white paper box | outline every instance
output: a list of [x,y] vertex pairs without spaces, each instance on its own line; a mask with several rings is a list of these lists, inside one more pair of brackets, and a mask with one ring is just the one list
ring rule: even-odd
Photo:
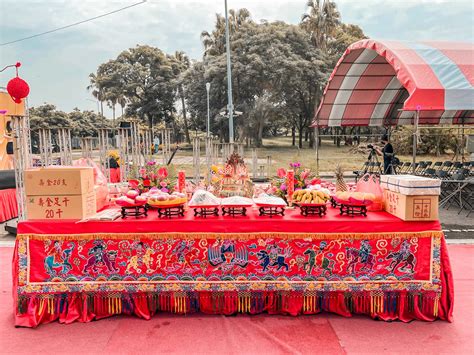
[[382,175],[380,179],[380,183],[382,188],[405,195],[432,195],[439,195],[441,190],[441,180],[422,177],[411,175]]

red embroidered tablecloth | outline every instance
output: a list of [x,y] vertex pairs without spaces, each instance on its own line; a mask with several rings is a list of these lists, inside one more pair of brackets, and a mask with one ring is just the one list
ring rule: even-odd
[[433,320],[438,318],[450,321],[452,317],[453,293],[451,271],[443,235],[438,222],[405,222],[384,212],[370,213],[367,218],[340,216],[337,210],[330,208],[326,217],[302,217],[297,210],[287,210],[285,216],[259,217],[256,210],[251,209],[247,217],[219,217],[195,218],[189,210],[184,218],[158,219],[155,211],[151,210],[148,217],[141,219],[129,218],[112,222],[32,221],[19,223],[14,262],[15,325],[32,326],[56,320],[61,322],[88,321],[122,313],[148,318],[160,311],[183,313],[198,311],[210,313],[231,314],[238,312],[256,313],[311,314],[327,310],[346,316],[359,313],[385,320],[399,319],[405,321],[414,319]]
[[0,191],[0,223],[4,222],[11,219],[18,217],[18,210],[16,194],[16,189],[5,189]]

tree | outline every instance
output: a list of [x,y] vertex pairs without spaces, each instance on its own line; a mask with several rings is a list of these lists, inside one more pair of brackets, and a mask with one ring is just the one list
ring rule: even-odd
[[173,69],[172,58],[161,51],[159,48],[143,45],[123,51],[116,60],[121,67],[121,79],[123,83],[123,95],[127,98],[128,104],[126,110],[127,114],[134,115],[147,121],[151,129],[154,123],[161,121],[169,122],[172,118],[172,114],[174,111],[175,89],[175,83],[176,75]]
[[97,74],[90,74],[95,76],[95,85],[99,87],[103,94],[103,99],[112,110],[113,116],[114,123],[116,118],[116,113],[115,111],[117,103],[121,103],[122,107],[122,116],[123,114],[123,109],[126,104],[126,99],[124,95],[124,85],[122,73],[124,67],[117,60],[109,60],[109,61],[100,65],[97,70]]
[[90,85],[87,86],[87,90],[91,91],[93,96],[99,101],[100,105],[100,113],[103,117],[103,103],[105,100],[105,94],[103,88],[100,83],[96,74],[92,73],[89,76],[90,81]]
[[56,109],[55,105],[46,103],[42,105],[37,107],[32,107],[29,109],[30,123],[30,128],[33,136],[37,137],[37,133],[39,129],[73,128],[73,123],[65,112]]
[[327,52],[328,44],[340,24],[340,14],[334,1],[326,0],[309,0],[307,3],[308,10],[302,17],[301,23],[304,29],[310,34],[312,42],[315,47],[320,49],[324,52]]
[[[204,57],[211,56],[217,56],[226,52],[225,25],[225,16],[216,13],[216,19],[215,28],[212,32],[202,31],[201,36],[201,40],[204,46]],[[241,28],[245,24],[252,23],[250,11],[244,8],[237,10],[230,9],[228,17],[229,25],[229,36],[231,36]]]
[[178,95],[181,101],[185,136],[187,142],[191,144],[189,133],[189,129],[186,110],[186,98],[184,90],[184,86],[183,83],[185,79],[185,71],[189,69],[190,65],[190,60],[184,52],[180,51],[176,51],[174,55],[175,65],[175,75],[177,76],[177,80],[176,84],[178,89]]
[[93,111],[81,111],[77,108],[76,108],[67,115],[69,119],[72,123],[72,135],[78,137],[90,137],[97,136],[98,134],[97,128],[112,128],[113,126],[111,121],[106,119],[102,116],[100,116]]
[[[282,22],[255,24],[251,20],[239,26],[233,33],[231,45],[234,102],[236,109],[244,113],[235,120],[236,139],[242,141],[248,138],[253,139],[257,145],[261,145],[263,136],[271,117],[281,117],[274,111],[284,112],[297,128],[302,140],[303,132],[309,124],[313,115],[316,98],[320,95],[318,88],[322,86],[328,75],[327,58],[313,46],[307,34],[297,26],[286,24]],[[186,92],[192,94],[187,97],[188,108],[194,118],[206,118],[206,99],[205,82],[211,82],[210,102],[211,115],[214,119],[211,129],[222,137],[227,136],[227,120],[216,114],[225,108],[227,103],[226,62],[226,53],[216,54],[208,53],[203,63],[195,63],[188,73]]]

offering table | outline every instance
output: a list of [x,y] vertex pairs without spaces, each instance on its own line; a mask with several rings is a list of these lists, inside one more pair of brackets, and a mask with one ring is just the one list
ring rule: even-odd
[[258,216],[258,208],[250,208],[246,217],[225,216],[197,218],[188,210],[183,218],[159,219],[153,214],[140,218],[129,218],[112,221],[26,221],[19,224],[13,263],[15,325],[30,327],[57,320],[62,323],[86,322],[118,314],[132,314],[147,319],[157,313],[165,311],[185,314],[198,311],[212,314],[259,313],[263,312],[294,315],[334,312],[340,315],[365,314],[377,319],[409,321],[415,319],[431,321],[437,319],[452,321],[453,289],[451,271],[444,238],[439,222],[405,222],[384,212],[370,212],[367,217],[340,216],[338,209],[329,208],[325,217],[304,217],[296,210],[286,210],[285,216]]

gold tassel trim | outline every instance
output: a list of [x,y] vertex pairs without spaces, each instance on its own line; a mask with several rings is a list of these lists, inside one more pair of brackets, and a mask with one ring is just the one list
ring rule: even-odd
[[136,240],[145,239],[182,239],[191,240],[196,239],[239,240],[276,238],[285,240],[292,239],[328,240],[345,238],[348,239],[381,239],[407,237],[416,237],[420,238],[437,237],[443,236],[443,231],[422,231],[420,232],[367,233],[285,233],[277,232],[271,233],[267,232],[257,233],[259,232],[241,233],[122,233],[105,233],[83,234],[20,234],[16,237],[18,241],[25,239],[38,240],[50,239],[61,240],[84,240],[107,239],[113,240],[116,239],[132,239]]

